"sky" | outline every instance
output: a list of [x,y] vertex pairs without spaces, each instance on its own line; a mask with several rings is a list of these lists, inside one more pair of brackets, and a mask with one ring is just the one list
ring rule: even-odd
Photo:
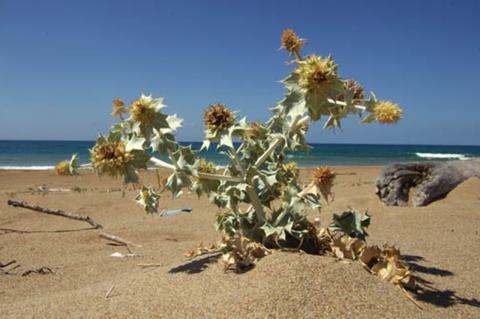
[[0,0],[0,139],[59,140],[93,140],[99,132],[105,132],[114,121],[110,116],[112,99],[119,97],[130,103],[142,93],[165,97],[167,112],[175,113],[186,120],[178,135],[178,140],[199,141],[203,139],[202,114],[209,104],[222,102],[250,120],[267,120],[270,115],[269,109],[282,99],[285,89],[278,81],[287,76],[293,68],[284,63],[290,59],[285,51],[278,51],[282,29],[292,28],[303,38],[309,39],[303,53],[332,54],[343,78],[354,78],[381,99],[393,100],[404,108],[404,117],[398,125],[359,125],[356,117],[344,122],[342,131],[322,130],[320,123],[311,128],[308,137],[310,142],[337,143],[480,145],[480,103],[477,94],[480,90],[480,1],[346,1],[212,1],[208,0],[186,1],[44,1]]

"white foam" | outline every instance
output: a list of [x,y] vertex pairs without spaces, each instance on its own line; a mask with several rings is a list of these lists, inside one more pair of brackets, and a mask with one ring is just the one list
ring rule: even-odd
[[54,166],[0,166],[0,170],[50,170],[54,169]]
[[423,158],[436,159],[453,159],[466,160],[470,159],[469,157],[464,154],[444,153],[414,153],[419,157]]

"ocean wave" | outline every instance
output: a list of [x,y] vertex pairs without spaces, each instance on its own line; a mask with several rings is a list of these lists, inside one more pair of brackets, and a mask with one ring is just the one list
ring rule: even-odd
[[54,169],[54,166],[50,166],[46,165],[48,166],[0,166],[0,170],[50,170]]
[[415,153],[418,157],[432,159],[452,159],[467,160],[472,158],[470,157],[469,157],[465,154],[444,153]]

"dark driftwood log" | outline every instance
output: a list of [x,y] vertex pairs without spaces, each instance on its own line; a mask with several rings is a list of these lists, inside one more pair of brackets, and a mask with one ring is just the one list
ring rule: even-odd
[[380,199],[389,206],[404,206],[408,205],[410,195],[413,206],[424,206],[436,200],[444,197],[459,184],[471,177],[476,177],[480,178],[480,160],[459,161],[437,162],[410,162],[394,164],[385,167],[376,182],[376,192]]

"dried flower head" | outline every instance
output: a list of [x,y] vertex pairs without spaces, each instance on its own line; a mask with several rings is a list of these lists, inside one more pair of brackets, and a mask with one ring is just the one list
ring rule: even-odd
[[224,130],[227,129],[233,125],[235,121],[235,117],[234,113],[222,104],[217,102],[216,104],[210,105],[204,114],[204,123],[207,128],[212,131]]
[[265,129],[262,125],[262,124],[258,122],[254,122],[247,128],[245,132],[247,137],[253,139],[257,139],[262,136],[262,134]]
[[57,175],[64,176],[70,176],[70,163],[68,160],[64,160],[56,164],[55,169]]
[[133,158],[132,154],[126,151],[126,144],[122,141],[118,141],[114,142],[108,142],[99,144],[97,143],[91,151],[91,160],[93,168],[100,174],[105,174],[114,177],[120,176],[124,175],[128,162]]
[[199,161],[198,171],[203,173],[207,173],[212,174],[216,173],[216,165],[212,162],[208,162],[204,159],[202,157]]
[[125,113],[129,111],[123,106],[125,106],[124,101],[119,98],[117,98],[112,101],[112,111],[111,115],[115,117],[118,117]]
[[131,116],[134,121],[139,122],[144,125],[151,125],[155,121],[156,111],[155,106],[155,101],[151,97],[142,95],[141,97],[133,102],[130,107]]
[[399,121],[402,116],[402,111],[400,107],[396,104],[392,102],[388,101],[379,101],[376,105],[374,109],[374,115],[378,122],[385,124],[393,124]]
[[331,168],[326,166],[322,166],[315,169],[313,179],[313,183],[319,188],[331,188],[333,184],[333,182],[336,176],[336,172]]
[[70,160],[63,160],[56,164],[55,169],[57,175],[64,176],[68,176],[77,175],[78,161],[78,155],[74,154]]
[[318,95],[325,95],[331,87],[332,83],[338,80],[337,71],[338,67],[330,56],[326,58],[322,58],[316,55],[313,55],[308,57],[300,63],[296,72],[298,73],[300,77],[299,82],[300,86],[308,92],[317,94]]
[[[353,91],[353,100],[356,101],[360,101],[364,99],[364,89],[357,81],[350,79],[348,80],[343,81],[344,89],[348,89]],[[345,100],[345,96],[343,94],[336,97],[337,100],[343,101]]]
[[304,40],[299,38],[292,29],[286,29],[282,32],[281,43],[281,48],[285,48],[291,55],[296,55],[298,58],[300,55],[300,51],[305,42]]

